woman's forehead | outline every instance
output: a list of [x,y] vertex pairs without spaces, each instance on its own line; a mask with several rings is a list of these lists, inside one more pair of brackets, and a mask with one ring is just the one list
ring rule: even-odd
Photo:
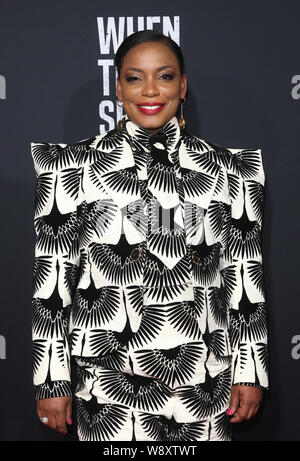
[[173,68],[177,68],[179,66],[176,55],[166,45],[159,43],[154,42],[149,42],[136,45],[126,53],[123,60],[124,68],[130,68],[137,71],[139,70],[143,70],[147,67],[152,69],[155,68],[158,70],[162,70],[162,67],[172,66]]

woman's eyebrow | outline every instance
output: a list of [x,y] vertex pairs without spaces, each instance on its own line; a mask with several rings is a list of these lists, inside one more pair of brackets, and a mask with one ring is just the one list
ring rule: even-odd
[[[142,71],[144,70],[140,69],[134,67],[131,67],[126,69],[127,70],[131,70],[139,72],[144,72]],[[174,69],[174,67],[170,65],[165,65],[167,66],[162,66],[156,69],[159,71],[170,67]]]

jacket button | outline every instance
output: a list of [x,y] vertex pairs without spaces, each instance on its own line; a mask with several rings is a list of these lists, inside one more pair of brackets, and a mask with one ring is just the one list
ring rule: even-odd
[[142,256],[142,252],[141,252],[140,248],[136,247],[138,248],[133,248],[131,252],[131,258],[135,261],[136,261]]
[[193,251],[192,254],[192,259],[193,263],[198,264],[200,262],[200,258],[198,253],[197,251]]

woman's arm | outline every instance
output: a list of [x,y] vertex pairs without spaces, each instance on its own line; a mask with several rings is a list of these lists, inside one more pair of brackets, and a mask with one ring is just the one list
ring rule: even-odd
[[256,385],[268,390],[269,381],[268,376],[267,317],[262,254],[262,228],[265,178],[262,160],[261,149],[249,150],[228,149],[231,154],[227,171],[231,198],[231,223],[227,247],[222,260],[222,272],[230,308],[230,327],[229,332],[233,354],[232,361],[232,384],[240,384],[244,383]]
[[79,228],[80,220],[78,215],[79,191],[79,176],[71,147],[65,144],[56,144],[31,142],[31,152],[37,179],[35,191],[34,216],[34,226],[36,237],[33,271],[32,324],[33,368],[33,381],[36,400],[57,397],[71,396],[70,375],[70,357],[68,337],[68,331],[72,301],[76,287],[79,262]]

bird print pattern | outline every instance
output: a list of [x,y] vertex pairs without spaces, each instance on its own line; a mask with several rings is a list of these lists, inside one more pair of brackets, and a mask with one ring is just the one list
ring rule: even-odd
[[[31,150],[36,176],[34,227],[36,234],[35,254],[33,268],[32,330],[33,348],[33,381],[36,399],[70,395],[74,397],[79,440],[231,440],[230,422],[226,413],[229,403],[231,386],[235,384],[250,385],[268,389],[268,359],[266,298],[264,286],[261,239],[263,213],[264,173],[260,149],[228,149],[181,131],[175,116],[153,135],[126,116],[122,130],[113,129],[97,136],[70,144],[31,142]],[[71,383],[71,358],[75,364],[76,384]]]

